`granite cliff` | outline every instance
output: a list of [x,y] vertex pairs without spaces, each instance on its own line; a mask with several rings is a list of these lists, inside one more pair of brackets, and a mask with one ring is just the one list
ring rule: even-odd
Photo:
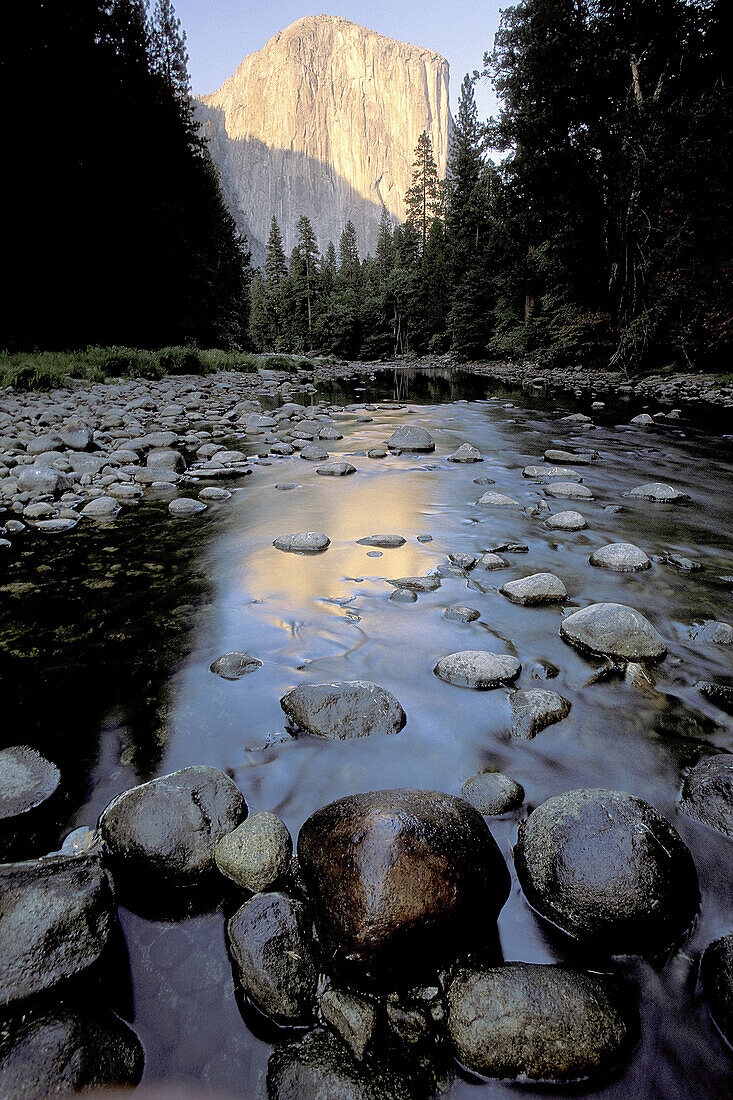
[[361,255],[373,250],[383,204],[396,222],[404,218],[404,195],[411,182],[414,147],[423,129],[430,134],[440,175],[444,174],[451,124],[449,105],[449,65],[436,53],[393,40],[338,17],[319,15],[296,21],[247,58],[217,92],[198,99],[196,109],[213,158],[221,174],[224,192],[240,227],[248,233],[255,263],[261,262],[273,213],[283,229],[286,252],[293,248],[296,221],[303,212],[310,217],[322,250],[331,239],[336,244],[347,218],[356,225]]

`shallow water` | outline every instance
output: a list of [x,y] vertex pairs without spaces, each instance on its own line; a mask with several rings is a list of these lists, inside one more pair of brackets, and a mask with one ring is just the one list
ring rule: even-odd
[[[689,627],[707,618],[732,619],[733,589],[718,579],[733,572],[733,453],[728,443],[683,423],[651,430],[623,427],[629,409],[604,410],[594,431],[557,422],[574,407],[537,394],[498,392],[479,378],[399,374],[392,389],[335,388],[323,396],[341,402],[388,398],[409,403],[409,410],[379,409],[367,425],[344,413],[344,440],[327,444],[333,457],[349,456],[358,472],[349,478],[322,478],[298,456],[259,465],[231,500],[189,520],[170,520],[166,509],[142,504],[108,527],[82,528],[54,541],[29,540],[0,577],[2,744],[33,744],[62,768],[62,792],[25,833],[5,841],[5,859],[53,850],[72,827],[92,824],[112,796],[139,782],[193,763],[216,765],[232,774],[252,811],[271,809],[282,817],[294,835],[312,810],[347,793],[400,786],[435,788],[459,795],[463,780],[484,768],[502,770],[525,786],[524,809],[489,824],[509,864],[518,821],[531,807],[561,791],[590,786],[624,789],[651,802],[672,821],[695,855],[703,893],[701,915],[690,937],[660,970],[640,962],[625,964],[641,995],[642,1039],[627,1069],[592,1096],[685,1099],[729,1096],[733,1082],[733,1055],[712,1025],[696,990],[696,956],[716,936],[733,931],[733,843],[675,811],[681,775],[707,745],[733,749],[732,720],[697,692],[695,681],[731,674],[732,648],[689,641]],[[197,1082],[227,1095],[263,1098],[271,1034],[263,1026],[246,1027],[234,992],[220,908],[175,922],[120,908],[133,995],[118,1004],[145,1046],[147,1081]],[[594,667],[557,635],[563,609],[515,607],[497,592],[506,580],[541,571],[558,573],[570,593],[565,611],[601,600],[631,604],[648,616],[667,641],[670,653],[654,672],[656,692],[644,693],[618,679],[584,686]],[[288,736],[278,700],[298,682],[371,679],[396,694],[409,719],[396,737],[334,743]],[[509,691],[471,692],[440,682],[431,671],[440,656],[472,647],[514,653],[524,665],[517,687],[543,687],[531,674],[538,661],[553,662],[561,671],[548,685],[573,703],[570,717],[528,743],[508,737]],[[553,512],[571,508],[584,514],[590,528],[578,533],[551,532],[518,509],[478,508],[476,477],[492,477],[495,489],[528,505],[544,493],[520,474],[550,446],[577,448],[583,444],[601,452],[598,462],[578,469],[594,501],[551,501]],[[529,554],[507,555],[508,569],[472,578],[444,577],[440,588],[410,604],[391,603],[385,578],[427,574],[455,552],[476,553],[508,541],[527,543]],[[567,946],[548,938],[523,900],[515,880],[498,924],[504,959],[547,962],[569,959]],[[588,554],[610,541],[633,541],[651,555],[683,554],[703,565],[690,575],[658,561],[642,574],[618,575],[589,566]],[[402,423],[420,423],[436,438],[436,453],[371,460],[364,453]],[[649,479],[669,482],[693,496],[689,504],[669,506],[625,499],[622,493]],[[301,530],[325,531],[332,543],[325,554],[286,555],[271,547],[275,536]],[[260,657],[264,667],[236,683],[210,673],[212,660],[235,649]],[[508,1096],[513,1088],[456,1077],[447,1094],[452,1098]],[[401,533],[407,545],[372,558],[355,540],[373,533]],[[480,609],[481,619],[469,625],[444,620],[444,607],[459,603]],[[454,465],[445,458],[466,440],[480,448],[483,463]],[[282,482],[297,482],[294,491],[275,490]]]

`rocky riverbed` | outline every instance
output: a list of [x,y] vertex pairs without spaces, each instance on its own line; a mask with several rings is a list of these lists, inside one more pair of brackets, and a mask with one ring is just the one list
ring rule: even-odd
[[5,720],[0,756],[0,1096],[33,1097],[85,1087],[164,1082],[271,1100],[318,1096],[364,1100],[512,1095],[518,1081],[547,1096],[711,1098],[729,1095],[733,1079],[733,840],[733,540],[733,460],[728,445],[685,416],[648,417],[622,403],[560,402],[543,390],[508,391],[474,374],[381,370],[370,376],[348,367],[307,373],[141,380],[35,395],[4,394],[0,403],[2,692]]

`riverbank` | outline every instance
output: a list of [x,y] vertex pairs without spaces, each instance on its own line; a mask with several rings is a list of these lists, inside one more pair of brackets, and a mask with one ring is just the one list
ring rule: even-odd
[[649,411],[667,415],[676,409],[699,418],[708,409],[733,409],[733,377],[673,371],[629,378],[622,370],[605,369],[601,371],[584,367],[542,368],[530,363],[520,364],[497,362],[469,362],[456,364],[449,356],[404,359],[375,363],[350,363],[316,368],[315,380],[362,375],[369,377],[377,373],[408,368],[449,368],[484,377],[502,386],[552,390],[606,403],[622,401],[657,403],[661,408]]

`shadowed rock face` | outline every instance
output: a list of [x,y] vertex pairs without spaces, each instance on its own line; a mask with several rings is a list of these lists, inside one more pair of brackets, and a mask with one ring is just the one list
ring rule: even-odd
[[411,183],[414,149],[422,130],[430,134],[440,176],[444,175],[451,124],[449,108],[449,66],[443,57],[428,50],[395,41],[341,18],[320,15],[301,19],[273,37],[261,50],[248,56],[218,91],[202,97],[196,111],[214,161],[223,176],[225,196],[238,221],[249,232],[255,262],[259,264],[273,213],[283,230],[286,253],[295,245],[295,226],[301,213],[310,217],[322,250],[331,238],[336,243],[347,219],[355,223],[361,254],[374,253],[378,226],[383,205],[397,222],[405,218],[404,195]]
[[516,963],[480,971],[460,971],[449,990],[449,1032],[460,1062],[488,1077],[558,1083],[589,1080],[608,1074],[629,1054],[639,1026],[636,1017],[613,982],[606,977],[564,967]]
[[314,912],[328,967],[358,982],[374,982],[396,986],[490,940],[494,922],[509,893],[510,877],[499,850],[482,816],[464,801],[440,792],[399,789],[347,796],[315,812],[302,827],[297,846],[300,869]]
[[136,1085],[142,1074],[144,1057],[142,1048],[134,1032],[109,1010],[97,1009],[80,1012],[60,1006],[49,1010],[26,1011],[0,1021],[0,1096],[26,1100],[57,1093],[70,1094],[94,1088],[128,1087]]
[[85,970],[99,960],[107,943],[115,921],[112,886],[97,857],[92,855],[53,854],[37,860],[1,865],[0,873],[0,1004],[7,1004],[43,991]]
[[529,904],[542,916],[575,940],[610,954],[632,954],[661,955],[685,933],[697,912],[700,896],[695,866],[690,852],[674,828],[649,804],[624,792],[601,789],[582,789],[554,796],[533,811],[520,826],[514,856],[518,878]]

